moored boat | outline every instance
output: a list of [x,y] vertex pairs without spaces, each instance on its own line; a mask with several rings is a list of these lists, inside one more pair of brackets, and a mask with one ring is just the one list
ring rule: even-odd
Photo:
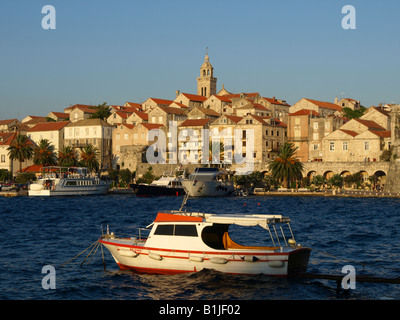
[[[194,212],[172,211],[170,212],[159,212],[154,222],[150,225],[151,229],[147,238],[139,237],[122,238],[108,231],[99,240],[109,251],[120,268],[144,273],[165,274],[187,273],[200,271],[206,268],[232,274],[263,274],[279,276],[286,276],[306,272],[311,249],[298,245],[294,239],[290,224],[290,219],[279,215],[240,215],[210,214]],[[269,246],[253,246],[241,245],[233,241],[229,234],[229,227],[234,224],[243,226],[254,227],[259,226],[268,231],[272,241]],[[278,237],[277,224],[287,225],[291,235],[290,239],[286,238],[282,227],[278,230],[282,233]]]
[[86,195],[95,195],[106,194],[111,182],[109,182],[101,179],[97,176],[90,173],[88,169],[84,167],[58,167],[53,166],[49,167],[44,167],[41,175],[38,180],[33,183],[29,186],[28,195],[31,196],[63,196]]
[[185,191],[182,185],[182,180],[180,177],[176,177],[171,175],[164,175],[160,179],[156,180],[149,184],[139,183],[130,185],[134,192],[136,196],[180,196],[185,194]]
[[234,191],[234,187],[233,182],[223,178],[228,176],[217,168],[200,167],[195,169],[195,172],[190,175],[188,179],[183,180],[182,183],[185,189],[187,194],[191,197],[200,197],[223,196],[231,195]]

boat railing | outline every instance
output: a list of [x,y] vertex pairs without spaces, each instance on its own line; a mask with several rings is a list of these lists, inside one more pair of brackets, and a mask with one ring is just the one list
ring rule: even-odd
[[102,237],[105,238],[119,238],[130,239],[137,242],[144,242],[146,241],[151,230],[146,228],[135,227],[123,226],[118,226],[116,225],[112,226],[113,232],[110,232],[110,227],[108,224],[107,226],[105,234],[103,228],[102,229]]

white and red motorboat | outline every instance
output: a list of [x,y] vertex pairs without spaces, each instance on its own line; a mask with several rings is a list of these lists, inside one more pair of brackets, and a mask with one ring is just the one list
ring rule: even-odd
[[[120,268],[142,273],[165,274],[171,274],[197,272],[203,269],[213,269],[221,272],[233,274],[263,274],[281,276],[304,273],[307,268],[311,249],[303,247],[296,243],[289,223],[291,219],[278,215],[239,215],[211,214],[192,212],[172,211],[170,212],[160,212],[152,224],[148,226],[150,232],[147,238],[140,237],[121,238],[108,231],[99,240],[110,252]],[[229,226],[234,224],[251,227],[259,226],[266,230],[272,240],[271,246],[246,246],[235,243],[228,233]],[[283,230],[285,224],[292,238],[287,239]]]

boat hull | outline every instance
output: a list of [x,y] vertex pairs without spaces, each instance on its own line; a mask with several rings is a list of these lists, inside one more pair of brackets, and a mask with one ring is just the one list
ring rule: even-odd
[[185,194],[185,192],[184,188],[159,186],[148,185],[138,184],[135,184],[131,185],[136,196],[180,196]]
[[[294,249],[287,252],[249,251],[239,251],[223,250],[207,251],[177,250],[145,247],[112,242],[112,240],[100,239],[100,242],[109,250],[120,269],[129,270],[140,273],[165,274],[191,273],[200,271],[204,269],[211,269],[230,274],[263,274],[277,276],[286,276],[294,274],[302,273],[306,271],[311,250],[307,248]],[[128,253],[133,251],[133,255]]]
[[227,196],[233,193],[234,187],[232,183],[223,184],[213,181],[199,181],[183,180],[182,184],[186,190],[190,197],[204,197],[223,196]]
[[42,196],[46,197],[51,196],[78,196],[99,195],[106,194],[109,186],[107,185],[96,185],[98,186],[88,187],[83,187],[75,188],[67,189],[69,188],[64,188],[60,190],[50,190],[46,189],[38,190],[29,190],[28,193],[29,196]]

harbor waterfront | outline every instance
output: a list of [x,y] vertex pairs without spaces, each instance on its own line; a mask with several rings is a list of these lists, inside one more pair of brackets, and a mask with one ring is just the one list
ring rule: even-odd
[[[128,237],[137,233],[136,228],[145,228],[159,211],[179,208],[183,197],[142,198],[129,194],[109,194],[100,196],[78,197],[31,198],[25,196],[8,198],[0,197],[3,227],[0,237],[3,243],[1,265],[0,300],[96,300],[100,299],[149,300],[167,299],[180,300],[336,300],[391,300],[400,298],[400,288],[399,284],[357,283],[357,275],[371,274],[383,277],[398,277],[400,244],[399,233],[400,218],[398,214],[400,199],[394,198],[319,197],[315,196],[256,196],[188,199],[187,208],[198,212],[257,214],[280,214],[290,216],[297,242],[312,249],[308,271],[313,273],[340,274],[344,266],[354,266],[356,274],[356,286],[345,294],[336,290],[336,284],[330,280],[317,279],[274,277],[263,275],[229,275],[210,270],[204,270],[198,273],[174,275],[148,275],[119,270],[109,253],[103,247],[105,270],[100,249],[92,256],[84,261],[89,251],[70,261],[98,239],[107,227]],[[232,230],[232,239],[249,244],[264,245],[266,238],[257,233],[249,235],[240,226]],[[55,267],[55,289],[45,289],[46,266]]]

